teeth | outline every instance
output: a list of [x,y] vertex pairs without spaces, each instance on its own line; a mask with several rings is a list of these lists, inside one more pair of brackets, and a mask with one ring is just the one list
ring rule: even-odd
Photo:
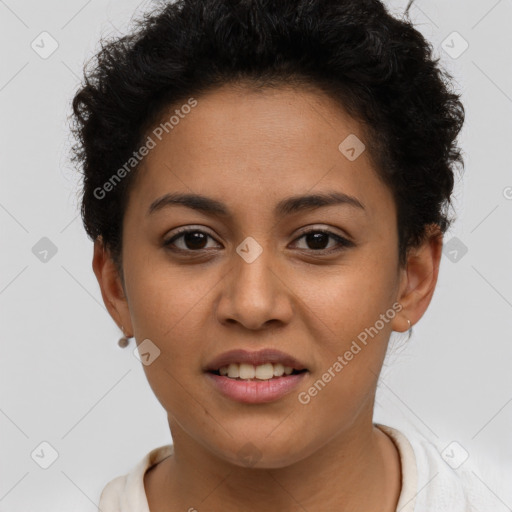
[[230,364],[228,367],[228,369],[227,376],[231,378],[238,378],[239,376],[239,365],[237,364]]
[[239,367],[239,378],[242,379],[253,379],[255,376],[255,368],[253,365],[247,364],[240,364]]
[[269,380],[275,377],[292,374],[294,368],[277,363],[276,364],[268,363],[256,366],[245,363],[238,364],[234,363],[220,368],[219,371],[220,375],[235,379],[250,380],[255,378],[261,380]]
[[258,379],[262,380],[266,380],[271,379],[274,375],[274,369],[273,364],[269,363],[261,365],[260,365],[255,368],[255,377]]
[[277,377],[282,376],[284,373],[284,367],[282,364],[278,363],[273,365],[273,375]]

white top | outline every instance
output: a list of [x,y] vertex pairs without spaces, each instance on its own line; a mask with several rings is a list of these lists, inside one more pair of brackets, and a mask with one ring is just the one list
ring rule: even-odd
[[[442,447],[442,454],[439,448],[417,431],[410,432],[406,438],[405,432],[375,422],[375,425],[391,437],[398,449],[402,468],[402,487],[396,512],[498,512],[510,510],[497,493],[490,490],[491,482],[485,482],[470,468],[468,461],[464,461],[466,452],[459,444],[453,443],[446,447]],[[115,478],[106,485],[100,496],[99,508],[100,512],[150,512],[144,488],[144,474],[149,468],[173,453],[173,445],[164,445],[150,451],[128,474]],[[509,483],[512,487],[512,478]]]

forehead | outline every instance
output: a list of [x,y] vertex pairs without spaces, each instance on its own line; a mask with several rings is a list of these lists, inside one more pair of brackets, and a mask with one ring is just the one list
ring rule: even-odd
[[368,142],[358,121],[349,116],[333,99],[319,90],[285,86],[273,88],[254,89],[248,86],[225,86],[194,98],[194,108],[184,108],[188,101],[170,107],[162,117],[162,121],[147,133],[154,143],[137,172],[138,176],[132,193],[138,208],[147,210],[152,202],[165,193],[177,191],[207,195],[239,208],[256,207],[262,211],[270,208],[283,197],[336,189],[340,192],[356,197],[364,204],[369,216],[382,215],[384,208],[393,214],[394,206],[389,189],[378,178],[364,144]]

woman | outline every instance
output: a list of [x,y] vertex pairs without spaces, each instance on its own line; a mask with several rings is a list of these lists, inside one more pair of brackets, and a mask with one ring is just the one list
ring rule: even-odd
[[239,511],[472,511],[470,471],[452,469],[430,443],[372,421],[376,387],[391,333],[409,331],[426,311],[436,287],[443,237],[451,221],[447,216],[456,165],[464,164],[456,140],[465,116],[459,96],[449,89],[449,77],[432,57],[432,48],[409,21],[394,19],[379,0],[184,0],[166,4],[140,21],[132,34],[104,45],[74,102],[77,161],[84,167],[82,218],[94,245],[93,267],[108,311],[124,333],[123,346],[134,336],[149,384],[167,413],[173,444],[153,449],[129,474],[112,480],[102,492],[99,508],[102,512]]

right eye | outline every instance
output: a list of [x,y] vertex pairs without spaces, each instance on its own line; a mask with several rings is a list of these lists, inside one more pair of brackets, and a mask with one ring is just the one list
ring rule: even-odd
[[[173,251],[190,252],[199,252],[199,251],[211,248],[204,245],[207,244],[208,238],[214,240],[212,236],[205,232],[198,229],[183,228],[170,238],[164,241],[163,245]],[[180,246],[175,242],[180,241]]]

